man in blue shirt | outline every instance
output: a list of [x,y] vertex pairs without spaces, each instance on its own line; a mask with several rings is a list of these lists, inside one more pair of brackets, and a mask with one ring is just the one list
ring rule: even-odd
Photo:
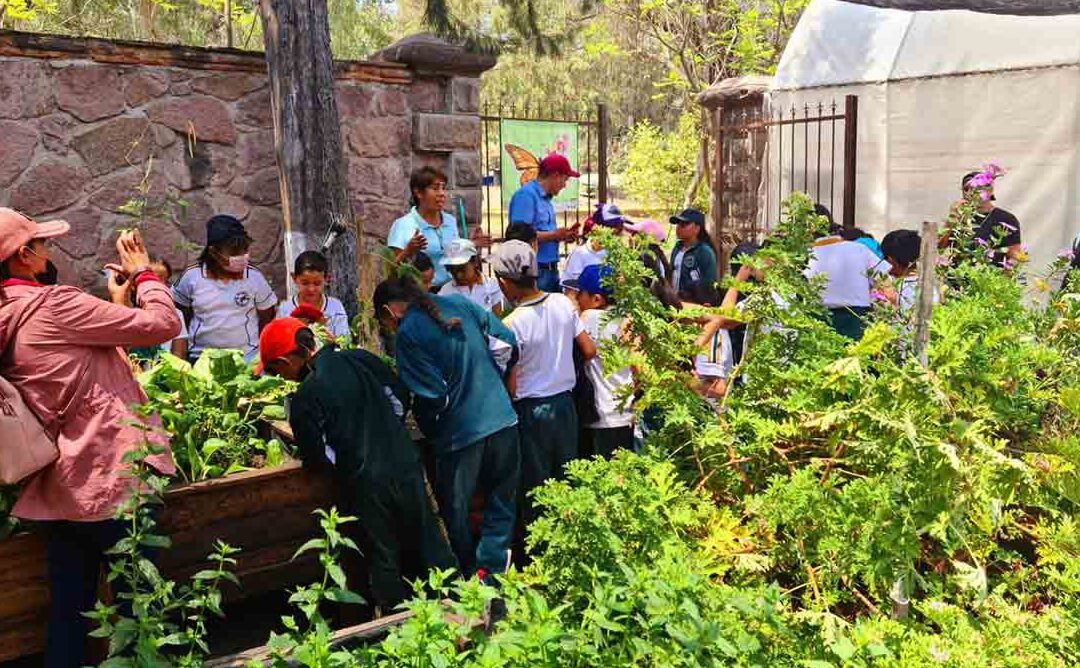
[[512,197],[509,204],[509,224],[520,223],[528,224],[536,230],[539,247],[537,258],[539,273],[537,285],[544,292],[561,293],[558,266],[560,242],[575,239],[578,233],[578,224],[558,229],[555,209],[552,201],[566,186],[569,178],[576,178],[581,175],[571,167],[566,157],[559,154],[549,154],[540,161],[537,178],[521,187]]

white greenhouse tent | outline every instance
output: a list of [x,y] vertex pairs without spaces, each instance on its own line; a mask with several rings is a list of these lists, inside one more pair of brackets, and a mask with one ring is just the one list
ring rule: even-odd
[[[961,175],[993,160],[1008,170],[996,189],[998,204],[1017,215],[1032,256],[1031,271],[1040,271],[1080,230],[1080,3],[1069,1],[948,0],[936,2],[913,0],[813,0],[791,36],[766,97],[772,110],[843,101],[845,94],[859,96],[855,224],[877,236],[900,227],[918,228],[922,220],[943,220],[958,195]],[[773,169],[766,180],[774,185],[789,178]]]

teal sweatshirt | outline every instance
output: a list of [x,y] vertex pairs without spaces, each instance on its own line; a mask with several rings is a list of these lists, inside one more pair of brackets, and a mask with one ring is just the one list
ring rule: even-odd
[[460,325],[445,330],[424,311],[414,306],[408,309],[398,326],[395,348],[399,377],[415,397],[414,412],[421,430],[434,441],[437,453],[453,452],[462,449],[517,423],[517,417],[503,383],[503,379],[489,351],[488,337],[492,336],[516,348],[517,342],[513,333],[494,315],[461,295],[432,297],[444,320],[459,319]]

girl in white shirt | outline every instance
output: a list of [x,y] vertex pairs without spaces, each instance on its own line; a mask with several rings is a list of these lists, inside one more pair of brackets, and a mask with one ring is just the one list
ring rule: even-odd
[[442,286],[438,293],[441,296],[461,295],[497,316],[502,317],[505,306],[503,294],[497,280],[484,278],[481,267],[481,259],[474,243],[467,239],[454,239],[447,243],[441,262],[451,276],[451,280]]
[[229,215],[216,215],[207,222],[207,244],[195,265],[185,270],[173,289],[174,301],[184,315],[189,333],[189,357],[194,361],[206,349],[233,349],[242,351],[247,361],[254,362],[258,356],[258,342],[261,329],[273,319],[277,298],[264,276],[249,264],[251,239],[238,219]]
[[348,316],[341,301],[325,294],[329,276],[327,259],[318,251],[305,251],[296,258],[291,277],[296,288],[296,295],[280,304],[277,313],[278,318],[294,317],[293,312],[299,307],[303,305],[317,309],[321,315],[321,319],[317,321],[339,344],[347,344],[350,339],[350,329]]

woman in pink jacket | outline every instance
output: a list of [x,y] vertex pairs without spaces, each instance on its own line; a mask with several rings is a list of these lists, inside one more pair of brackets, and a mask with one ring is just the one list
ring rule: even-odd
[[[46,271],[50,239],[66,233],[70,227],[63,220],[39,224],[10,209],[0,208],[0,373],[19,389],[28,405],[57,439],[59,459],[27,480],[12,513],[18,517],[42,522],[49,532],[48,564],[51,596],[46,666],[61,668],[82,666],[88,621],[80,614],[92,608],[104,552],[125,535],[124,524],[113,518],[118,505],[132,492],[133,480],[125,474],[124,454],[141,446],[146,438],[167,448],[167,439],[150,423],[150,430],[136,426],[142,419],[129,407],[146,401],[121,347],[149,347],[173,339],[181,329],[169,290],[149,268],[150,262],[138,232],[122,233],[117,243],[122,271],[129,280],[140,308],[130,308],[103,301],[70,286],[42,286],[38,277]],[[167,451],[148,460],[150,465],[165,475],[175,471],[171,456]],[[122,289],[111,279],[110,290]]]

